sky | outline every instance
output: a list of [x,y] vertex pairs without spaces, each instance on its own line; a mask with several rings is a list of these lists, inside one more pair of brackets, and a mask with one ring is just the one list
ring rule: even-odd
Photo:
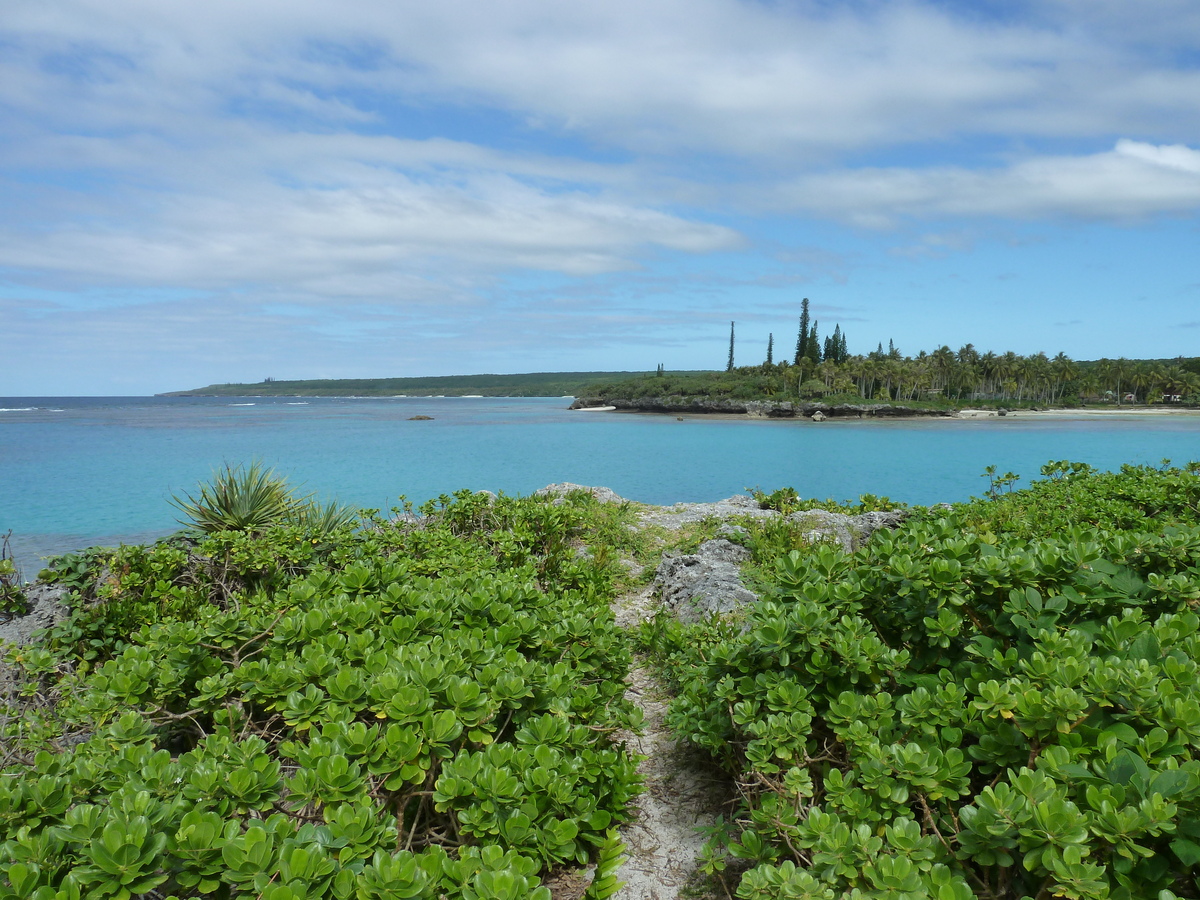
[[737,364],[761,363],[773,334],[778,358],[791,356],[803,297],[823,338],[840,325],[852,354],[893,342],[905,354],[972,343],[981,351],[1143,358],[1200,355],[1200,14],[1196,0],[943,0],[939,2],[668,0],[581,2],[350,0],[5,0],[0,8],[0,396],[140,395],[220,382],[587,370],[723,369],[733,321]]

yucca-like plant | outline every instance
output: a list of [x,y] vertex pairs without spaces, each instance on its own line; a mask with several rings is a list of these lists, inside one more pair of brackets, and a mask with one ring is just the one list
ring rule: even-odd
[[187,516],[180,522],[204,533],[228,530],[256,533],[288,519],[309,502],[309,497],[298,497],[283,477],[275,474],[274,470],[257,461],[245,465],[227,465],[215,473],[211,483],[200,485],[197,493],[173,497],[170,502]]
[[314,499],[298,505],[288,518],[303,528],[305,532],[317,535],[326,535],[356,525],[359,520],[359,512],[355,508],[332,501],[324,504]]

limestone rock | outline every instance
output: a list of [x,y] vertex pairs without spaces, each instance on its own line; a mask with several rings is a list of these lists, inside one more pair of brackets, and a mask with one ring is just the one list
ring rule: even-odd
[[726,522],[721,525],[717,530],[716,537],[724,538],[734,543],[740,543],[741,539],[749,536],[749,531],[745,527]]
[[0,625],[0,642],[21,645],[28,643],[35,632],[51,627],[68,616],[70,610],[63,601],[66,591],[64,586],[56,584],[33,583],[22,587],[29,605],[29,611],[25,616],[13,619]]
[[807,529],[806,534],[810,541],[833,539],[845,552],[852,552],[862,545],[873,533],[881,528],[894,528],[908,517],[908,512],[901,510],[882,512],[871,512],[853,516],[822,510],[805,510],[788,515],[788,521]]
[[673,611],[679,620],[687,624],[698,622],[712,615],[731,613],[757,601],[759,597],[744,586],[741,580],[738,564],[750,558],[750,551],[725,539],[715,539],[703,543],[695,554],[664,556],[656,571],[656,584],[661,593],[663,606]]
[[626,502],[622,497],[607,487],[595,486],[586,486],[567,482],[551,484],[534,492],[534,496],[550,496],[561,497],[568,493],[579,491],[588,492],[598,501],[604,503],[621,503]]

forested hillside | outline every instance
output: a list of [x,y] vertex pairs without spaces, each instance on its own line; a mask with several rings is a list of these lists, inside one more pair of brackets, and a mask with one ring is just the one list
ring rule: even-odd
[[822,399],[834,402],[929,402],[960,406],[973,404],[1042,405],[1111,404],[1115,405],[1161,403],[1192,406],[1200,403],[1200,359],[1136,360],[1121,359],[1077,362],[1061,353],[1054,356],[981,353],[968,343],[956,352],[945,346],[909,358],[894,348],[846,358],[825,358],[820,354],[799,357],[799,362],[784,361],[734,367],[723,372],[675,373],[662,370],[650,375],[598,383],[590,390],[593,396],[632,399],[643,397],[680,396],[744,399]]

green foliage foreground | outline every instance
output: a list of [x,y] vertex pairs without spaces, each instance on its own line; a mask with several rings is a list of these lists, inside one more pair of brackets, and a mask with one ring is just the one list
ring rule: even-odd
[[[609,613],[619,554],[642,550],[626,528],[633,511],[576,494],[561,502],[460,493],[391,520],[369,515],[357,525],[295,518],[60,560],[47,576],[71,588],[72,614],[40,643],[7,654],[17,686],[0,709],[0,900],[153,897],[547,900],[546,875],[589,862],[598,866],[588,896],[597,900],[616,892],[620,845],[614,834],[638,785],[633,759],[611,736],[638,718],[622,696],[631,650]],[[1062,461],[1026,491],[991,473],[989,498],[950,509],[920,510],[852,555],[807,539],[784,520],[745,523],[763,601],[740,617],[685,627],[659,619],[640,635],[678,691],[668,720],[679,735],[708,750],[736,782],[742,803],[714,834],[703,866],[741,900],[864,898],[960,900],[1200,897],[1200,476],[1196,466],[1101,473]],[[758,498],[781,512],[814,507],[787,488]],[[857,512],[887,504],[864,497]]]
[[1034,489],[934,514],[921,514],[850,556],[827,547],[783,555],[765,581],[766,599],[741,621],[647,627],[646,640],[663,654],[679,690],[669,721],[677,731],[711,752],[737,780],[743,805],[711,843],[705,866],[713,873],[736,872],[736,895],[747,900],[774,898],[1160,898],[1200,896],[1200,667],[1200,514],[1200,477],[1193,470],[1130,468],[1101,476],[1081,466],[1054,463]]
[[638,785],[634,760],[610,735],[636,723],[622,692],[630,654],[608,611],[613,575],[601,552],[577,556],[574,543],[583,536],[599,547],[623,510],[601,509],[589,495],[521,500],[462,493],[427,506],[422,520],[369,518],[360,526],[312,530],[294,521],[63,560],[48,574],[73,588],[72,615],[41,644],[8,653],[20,686],[0,715],[0,898],[246,897],[266,900],[404,898],[549,899],[542,877],[556,868],[600,861],[592,897],[612,894],[620,854],[614,831]]

